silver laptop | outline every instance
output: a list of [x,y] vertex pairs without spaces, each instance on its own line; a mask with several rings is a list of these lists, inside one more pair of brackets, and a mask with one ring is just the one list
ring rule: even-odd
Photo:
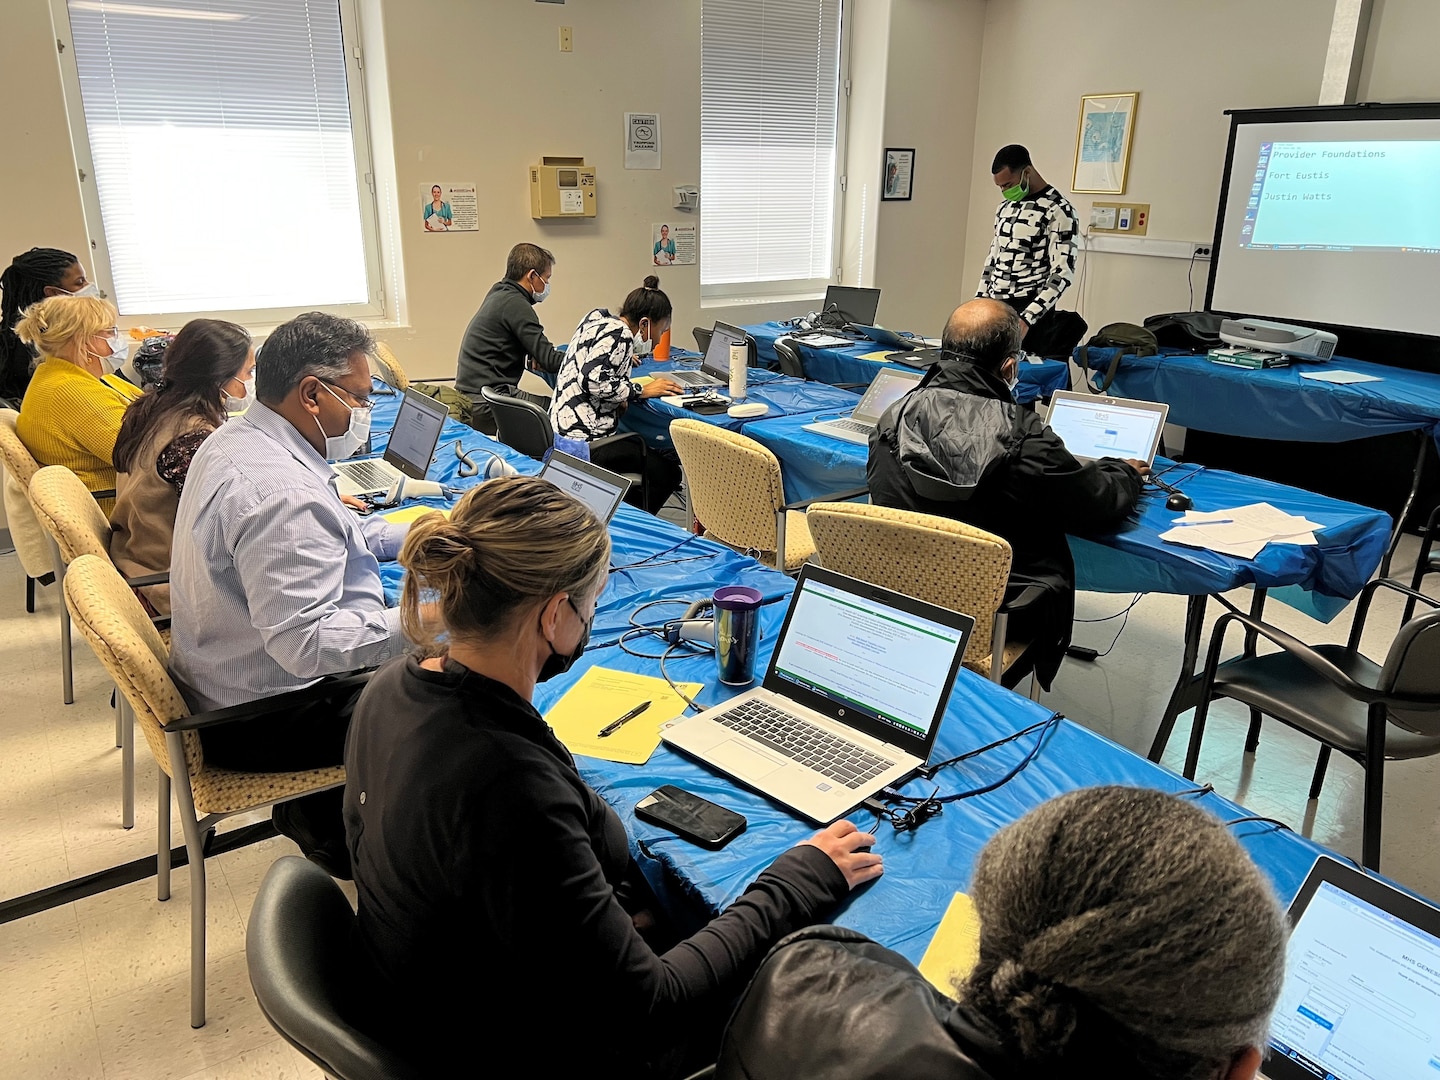
[[1161,438],[1168,411],[1168,404],[1129,399],[1099,397],[1085,392],[1055,391],[1045,421],[1075,458],[1086,463],[1103,458],[1134,459],[1152,463]]
[[1440,1075],[1440,910],[1373,877],[1327,857],[1318,858],[1290,908],[1291,934],[1288,942],[1285,981],[1271,1025],[1262,1075],[1270,1080],[1329,1080],[1433,1080]]
[[718,386],[728,386],[729,381],[731,345],[746,343],[747,333],[740,327],[717,321],[715,325],[699,371],[689,370],[673,370],[656,373],[666,376],[685,387]]
[[882,327],[859,324],[852,324],[852,328],[863,337],[874,342],[896,350],[907,351],[924,346],[923,340],[908,338],[894,331]]
[[615,513],[631,485],[631,481],[625,477],[558,450],[552,450],[539,475],[588,507],[602,523],[608,523]]
[[923,377],[920,371],[881,371],[872,382],[849,417],[803,425],[803,430],[857,444],[865,445],[880,418],[890,406],[918,385]]
[[382,458],[353,459],[333,464],[332,468],[338,477],[337,490],[341,495],[358,496],[389,492],[400,478],[423,479],[429,469],[448,411],[444,403],[407,388]]
[[900,783],[925,762],[933,745],[974,623],[972,618],[808,564],[800,574],[762,685],[700,714],[679,721],[661,731],[665,743],[695,757],[818,823],[833,821],[887,785]]

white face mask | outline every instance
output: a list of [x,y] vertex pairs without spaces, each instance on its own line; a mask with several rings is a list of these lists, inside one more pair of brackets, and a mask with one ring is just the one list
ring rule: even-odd
[[1005,380],[1008,389],[1012,396],[1018,385],[1018,362],[1011,377]]
[[240,382],[244,389],[244,395],[240,397],[225,393],[223,401],[223,407],[227,413],[236,413],[245,411],[255,400],[255,382],[253,377],[248,380],[241,380],[237,378],[232,378],[229,383]]
[[638,357],[646,357],[651,355],[653,351],[653,342],[645,339],[641,335],[638,326],[634,336],[635,346],[635,352]]
[[93,282],[89,282],[80,289],[70,294],[70,295],[78,297],[102,298],[98,285]]
[[543,287],[541,291],[537,293],[531,293],[535,303],[540,303],[547,299],[551,291],[551,282],[547,280],[543,282]]
[[335,461],[347,459],[359,451],[368,441],[370,430],[370,409],[363,409],[349,405],[327,385],[323,384],[328,391],[350,411],[349,424],[346,432],[338,436],[326,436],[318,417],[316,419],[326,443],[325,456],[327,460]]

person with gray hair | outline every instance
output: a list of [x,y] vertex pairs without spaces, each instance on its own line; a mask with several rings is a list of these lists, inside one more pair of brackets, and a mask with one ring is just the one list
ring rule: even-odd
[[[367,444],[372,402],[368,358],[375,345],[367,329],[352,320],[312,311],[275,328],[260,350],[256,368],[256,399],[242,415],[218,428],[197,450],[179,500],[171,560],[172,675],[194,712],[223,708],[310,686],[336,675],[378,665],[403,651],[399,612],[385,607],[378,560],[395,558],[408,529],[379,518],[359,518],[341,501],[328,460],[350,457]],[[200,736],[207,763],[242,771],[285,771],[341,764],[355,690],[325,695],[277,720],[207,728]],[[315,861],[339,876],[349,876],[339,789],[278,805],[272,815],[278,828]]]
[[980,853],[969,891],[980,921],[978,964],[942,998],[905,959],[856,933],[832,927],[802,931],[783,941],[766,961],[735,1011],[718,1062],[716,1080],[1035,1080],[1057,1078],[1124,1080],[1253,1080],[1261,1062],[1271,1015],[1281,993],[1287,921],[1266,879],[1218,818],[1180,798],[1146,789],[1113,786],[1084,789],[1054,798],[997,833]]
[[1049,690],[1071,640],[1076,573],[1066,534],[1092,534],[1110,530],[1124,520],[1137,503],[1149,465],[1139,460],[1079,462],[1035,412],[1018,404],[1013,397],[1020,352],[1021,320],[1008,305],[993,299],[974,299],[954,310],[943,332],[941,358],[914,390],[888,408],[870,435],[867,482],[874,503],[958,520],[1002,537],[1012,546],[1012,561],[1006,599],[1011,639],[1030,643],[1027,653],[1005,673],[1008,686],[1033,669],[1040,684]]

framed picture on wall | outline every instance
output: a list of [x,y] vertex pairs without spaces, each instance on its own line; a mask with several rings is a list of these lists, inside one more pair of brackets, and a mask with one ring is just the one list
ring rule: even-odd
[[882,178],[882,201],[909,201],[912,196],[915,148],[886,148]]
[[1139,92],[1082,96],[1071,192],[1106,194],[1123,194],[1126,189],[1127,172]]

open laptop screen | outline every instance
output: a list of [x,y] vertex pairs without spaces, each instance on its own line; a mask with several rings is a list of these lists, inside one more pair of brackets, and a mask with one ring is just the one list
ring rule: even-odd
[[962,626],[951,626],[807,576],[798,583],[787,622],[768,677],[800,688],[912,738],[926,739],[940,717],[973,622],[961,615]]
[[702,370],[715,377],[728,382],[730,367],[730,345],[744,343],[747,335],[743,329],[732,325],[716,321],[711,339],[702,362]]
[[1077,459],[1089,461],[1107,457],[1152,462],[1162,433],[1169,406],[1159,403],[1111,398],[1100,398],[1087,394],[1061,391],[1054,394],[1047,419],[1048,425]]
[[429,469],[442,428],[448,416],[447,406],[434,399],[407,389],[398,412],[384,454],[384,459],[412,478],[423,478]]
[[853,413],[854,419],[874,425],[888,408],[916,386],[922,377],[920,372],[904,372],[882,371],[869,386]]
[[1265,1075],[1280,1080],[1295,1077],[1351,1080],[1435,1080],[1440,1071],[1440,913],[1357,871],[1321,858],[1303,888],[1288,945],[1284,987],[1271,1027]]
[[616,511],[630,486],[630,481],[624,477],[555,449],[538,475],[588,507],[602,523],[607,523]]
[[831,285],[827,287],[824,303],[824,311],[829,312],[834,311],[841,315],[849,324],[875,325],[881,290]]

